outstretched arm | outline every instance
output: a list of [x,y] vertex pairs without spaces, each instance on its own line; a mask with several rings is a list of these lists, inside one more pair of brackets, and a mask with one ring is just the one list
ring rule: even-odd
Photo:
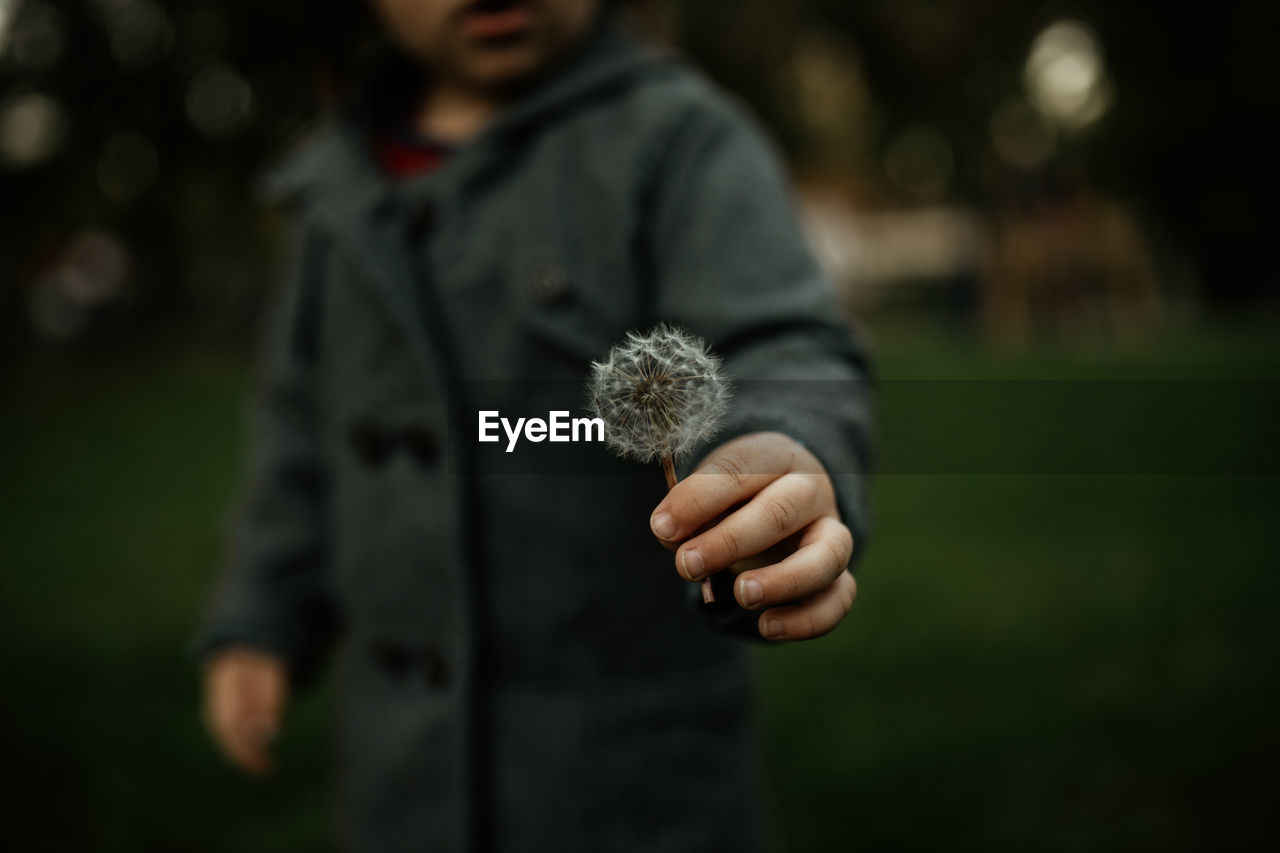
[[709,97],[691,109],[669,147],[654,203],[654,306],[656,318],[686,326],[725,358],[725,370],[738,386],[725,432],[683,465],[686,476],[656,508],[652,522],[655,534],[670,548],[710,524],[677,552],[677,570],[688,579],[716,573],[748,557],[760,566],[741,573],[730,589],[747,612],[718,610],[712,620],[730,630],[785,640],[819,635],[835,627],[853,602],[856,586],[847,569],[861,553],[869,527],[865,480],[870,466],[872,427],[869,366],[865,347],[840,316],[830,288],[803,239],[779,161],[751,122],[729,102]]

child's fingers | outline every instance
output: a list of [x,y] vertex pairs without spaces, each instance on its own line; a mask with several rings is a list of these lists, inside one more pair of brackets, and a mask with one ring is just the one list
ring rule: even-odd
[[777,433],[758,433],[735,439],[712,452],[694,473],[674,486],[651,515],[651,528],[660,541],[678,541],[688,536],[734,504],[745,501],[789,470],[794,460],[794,450],[801,447],[790,439]]
[[209,667],[207,673],[205,719],[217,745],[232,763],[255,775],[264,775],[274,768],[267,747],[277,734],[285,700],[285,678],[282,667],[277,661],[264,655],[236,650],[223,653]]
[[225,695],[216,698],[210,714],[209,726],[220,749],[231,762],[249,772],[259,775],[269,772],[271,765],[266,748],[274,736],[276,727],[273,721],[259,710],[243,707],[243,697]]
[[781,562],[743,572],[735,582],[735,597],[742,606],[749,609],[757,609],[791,602],[821,591],[832,585],[846,568],[851,558],[853,543],[851,534],[846,526],[834,518],[826,516],[810,526],[796,551]]
[[827,633],[836,627],[849,612],[856,598],[857,586],[853,576],[844,570],[828,588],[797,604],[772,608],[762,613],[758,621],[758,630],[763,637],[774,641],[811,639]]
[[682,545],[676,556],[677,569],[687,580],[696,581],[708,574],[721,570],[738,561],[757,554],[809,525],[826,508],[823,503],[822,479],[814,475],[788,474],[769,483],[745,505],[710,528]]
[[275,738],[278,728],[278,722],[274,717],[260,709],[252,709],[239,719],[232,722],[228,732],[229,756],[242,768],[256,775],[265,775],[272,771],[274,764],[269,748]]
[[262,775],[270,771],[270,760],[263,743],[251,730],[237,728],[230,731],[225,745],[228,756],[236,765],[247,771],[256,775]]

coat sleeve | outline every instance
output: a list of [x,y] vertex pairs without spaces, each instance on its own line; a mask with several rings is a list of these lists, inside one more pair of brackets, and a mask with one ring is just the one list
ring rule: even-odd
[[[652,256],[655,318],[679,324],[704,338],[725,360],[726,371],[737,387],[724,431],[679,466],[685,476],[718,444],[753,431],[778,431],[796,439],[816,455],[832,478],[842,520],[853,531],[855,564],[865,549],[870,527],[866,480],[872,457],[872,413],[869,359],[864,344],[841,316],[829,285],[803,237],[780,162],[760,132],[737,105],[714,98],[690,111],[666,154],[653,204]],[[756,613],[740,610],[732,598],[731,579],[719,578],[726,588],[716,591],[721,608],[708,608],[707,618],[725,629],[755,637]]]
[[261,381],[253,413],[253,452],[248,489],[232,531],[230,559],[202,627],[191,640],[190,649],[200,659],[225,646],[247,646],[274,653],[285,661],[295,688],[309,682],[326,653],[335,624],[325,565],[328,551],[325,535],[329,485],[321,436],[324,416],[317,369],[318,293],[324,254],[322,239],[304,226],[300,231],[293,271],[272,314],[266,340]]

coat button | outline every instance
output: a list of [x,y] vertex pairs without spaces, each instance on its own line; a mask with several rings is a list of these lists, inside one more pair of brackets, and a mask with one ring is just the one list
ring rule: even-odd
[[408,426],[401,432],[401,440],[405,448],[419,465],[423,467],[429,467],[437,462],[441,454],[440,443],[435,433],[425,427],[419,426]]
[[434,206],[428,202],[420,202],[413,207],[409,214],[409,228],[411,236],[415,239],[420,239],[429,233],[435,227],[435,213]]
[[394,681],[403,682],[409,679],[418,680],[424,686],[435,689],[447,686],[451,679],[450,667],[441,654],[430,646],[420,648],[397,641],[379,640],[370,645],[370,653],[375,663]]
[[428,648],[423,650],[421,657],[421,666],[423,678],[426,686],[439,689],[446,686],[450,683],[451,677],[450,669],[446,660],[434,648]]
[[348,442],[353,451],[366,467],[376,468],[384,465],[395,447],[396,437],[387,426],[371,419],[366,418],[353,423],[348,431]]

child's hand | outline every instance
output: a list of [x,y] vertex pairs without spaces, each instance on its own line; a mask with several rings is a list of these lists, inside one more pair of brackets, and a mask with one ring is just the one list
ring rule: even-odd
[[694,473],[676,485],[654,510],[650,527],[667,548],[677,549],[676,570],[691,582],[774,548],[774,552],[740,572],[734,584],[734,596],[744,608],[763,611],[757,625],[762,636],[775,640],[800,640],[819,636],[832,630],[849,612],[856,596],[856,582],[846,568],[852,556],[853,539],[849,529],[839,520],[834,491],[828,474],[815,456],[794,440],[780,433],[764,432],[745,435],[728,442],[709,455]]
[[285,664],[274,655],[245,648],[228,648],[211,658],[205,668],[204,689],[204,720],[215,741],[230,761],[251,774],[260,776],[269,774],[275,767],[267,748],[278,731],[287,696],[288,684]]

